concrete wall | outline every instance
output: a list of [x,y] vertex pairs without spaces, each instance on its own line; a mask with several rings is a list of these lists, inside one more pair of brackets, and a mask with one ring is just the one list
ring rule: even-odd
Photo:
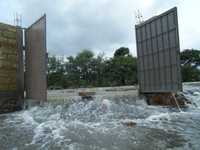
[[14,26],[9,25],[1,23],[0,24],[0,113],[5,112],[9,112],[18,109],[19,105],[19,99],[22,98],[22,94],[19,94],[18,90],[19,84],[17,77],[18,77],[17,74],[19,74],[19,67],[20,69],[19,63],[20,57],[19,51],[22,49],[19,49],[22,41],[17,38],[19,34],[19,29]]

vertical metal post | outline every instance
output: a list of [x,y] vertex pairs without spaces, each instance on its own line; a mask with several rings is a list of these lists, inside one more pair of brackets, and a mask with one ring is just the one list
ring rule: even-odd
[[18,56],[17,71],[17,75],[16,73],[17,77],[16,76],[17,80],[17,91],[19,99],[24,99],[24,64],[23,60],[24,62],[23,55],[23,32],[21,27],[17,27],[17,52]]

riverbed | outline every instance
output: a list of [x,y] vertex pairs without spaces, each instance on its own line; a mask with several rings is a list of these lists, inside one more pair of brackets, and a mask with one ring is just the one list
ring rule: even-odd
[[[192,104],[188,104],[187,108],[181,108],[181,112],[176,108],[157,106],[151,106],[147,105],[144,99],[137,96],[137,88],[133,86],[127,87],[82,89],[75,89],[48,91],[48,102],[41,107],[37,106],[18,112],[0,115],[0,150],[147,150],[180,150],[185,149],[200,150],[200,84],[190,84],[184,84],[183,94],[192,101]],[[87,90],[96,92],[92,100],[83,100],[77,95],[78,91],[89,91]],[[129,126],[125,125],[128,122],[133,122],[137,125]]]

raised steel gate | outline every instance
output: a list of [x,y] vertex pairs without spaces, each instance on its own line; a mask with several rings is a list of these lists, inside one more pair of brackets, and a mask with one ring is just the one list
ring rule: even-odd
[[28,99],[41,100],[46,100],[47,96],[46,73],[46,17],[45,15],[42,17],[29,27],[26,31],[26,78],[25,76],[26,82],[26,91],[27,97]]
[[146,21],[142,23],[135,26],[136,34],[137,51],[138,61],[138,69],[139,87],[141,93],[157,93],[176,92],[182,90],[181,73],[180,66],[180,50],[179,41],[178,26],[177,11],[176,7],[169,10],[158,16],[153,17]]

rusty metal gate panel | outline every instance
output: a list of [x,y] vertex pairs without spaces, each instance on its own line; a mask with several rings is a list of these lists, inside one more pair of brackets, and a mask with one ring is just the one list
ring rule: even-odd
[[177,11],[176,7],[169,10],[158,16],[150,18],[150,19],[140,24],[135,26],[136,32],[137,53],[138,59],[138,73],[140,92],[143,93],[147,93],[170,92],[176,92],[182,90],[182,86],[180,66],[180,50],[179,41],[178,26]]
[[25,51],[26,59],[26,71],[25,75],[26,83],[26,97],[29,99],[37,100],[42,101],[40,100],[45,101],[47,96],[46,83],[47,85],[46,76],[46,17],[45,15],[42,17],[33,24],[30,27],[26,29],[26,53]]
[[19,27],[14,26],[2,23],[0,23],[0,113],[14,111],[20,108],[23,97],[22,84],[22,80],[23,80],[20,76],[23,72],[23,70],[21,70],[21,66],[19,62],[22,62],[22,56],[21,58],[22,48],[22,29]]

